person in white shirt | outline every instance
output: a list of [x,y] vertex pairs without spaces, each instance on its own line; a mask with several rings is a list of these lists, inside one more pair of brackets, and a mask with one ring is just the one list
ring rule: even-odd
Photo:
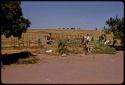
[[88,34],[82,38],[82,44],[84,45],[85,51],[85,55],[87,55],[90,51],[90,45],[91,39],[89,34]]
[[86,38],[89,43],[91,41],[90,36],[91,35],[87,34]]

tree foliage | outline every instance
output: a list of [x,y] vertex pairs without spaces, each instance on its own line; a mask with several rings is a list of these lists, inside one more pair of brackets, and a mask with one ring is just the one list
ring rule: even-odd
[[[123,44],[123,40],[124,40],[124,32],[125,30],[124,30],[124,17],[121,18],[119,18],[116,16],[115,18],[111,17],[108,20],[106,20],[105,24],[106,23],[106,26],[104,27],[104,31],[107,33],[107,32],[113,32],[114,37],[113,37],[114,39],[120,39]],[[107,26],[107,27],[106,27]]]
[[1,24],[2,22],[1,27],[1,35],[5,35],[6,37],[7,38],[11,36],[11,35],[15,37],[21,38],[22,33],[25,32],[26,32],[27,29],[30,25],[31,24],[29,20],[23,17],[21,6],[21,2],[19,1],[1,1]]

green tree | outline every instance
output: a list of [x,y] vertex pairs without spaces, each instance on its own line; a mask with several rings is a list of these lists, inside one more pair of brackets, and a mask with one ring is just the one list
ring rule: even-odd
[[[107,19],[105,23],[106,23],[106,26],[104,27],[104,31],[107,33],[109,32],[113,32],[114,37],[113,37],[114,43],[116,39],[120,39],[122,44],[123,44],[124,41],[124,32],[125,30],[124,30],[124,17],[121,18],[119,18],[116,16],[115,18],[111,17],[108,20]],[[107,26],[107,27],[106,26]],[[114,45],[114,44],[113,45]]]
[[1,35],[5,35],[6,37],[7,38],[11,36],[11,35],[15,37],[18,37],[20,39],[23,32],[26,32],[27,29],[30,25],[31,24],[29,20],[23,17],[21,6],[21,1],[1,1],[1,23],[2,23],[1,26]]

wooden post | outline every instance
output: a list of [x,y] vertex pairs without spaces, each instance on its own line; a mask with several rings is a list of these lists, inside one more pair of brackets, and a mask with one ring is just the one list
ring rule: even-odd
[[14,49],[15,47],[15,37],[14,39]]
[[24,48],[24,33],[23,35],[23,41],[22,42]]
[[29,42],[28,32],[27,34],[27,48],[28,46],[28,40]]
[[18,39],[18,42],[17,43],[19,48],[19,37]]
[[11,47],[13,46],[12,43],[13,45],[12,40],[12,35],[11,38]]
[[30,38],[28,33],[28,47],[30,47]]

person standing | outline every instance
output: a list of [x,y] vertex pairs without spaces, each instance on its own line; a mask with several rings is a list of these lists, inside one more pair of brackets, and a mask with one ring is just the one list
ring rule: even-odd
[[83,46],[84,50],[85,48],[85,55],[88,55],[90,52],[90,45],[91,39],[89,34],[85,35],[87,36],[83,36],[81,44],[82,42]]
[[52,34],[50,32],[47,36],[46,47],[46,52],[52,52],[52,45],[53,41]]
[[50,45],[52,44],[52,34],[50,32],[47,36],[47,44]]

